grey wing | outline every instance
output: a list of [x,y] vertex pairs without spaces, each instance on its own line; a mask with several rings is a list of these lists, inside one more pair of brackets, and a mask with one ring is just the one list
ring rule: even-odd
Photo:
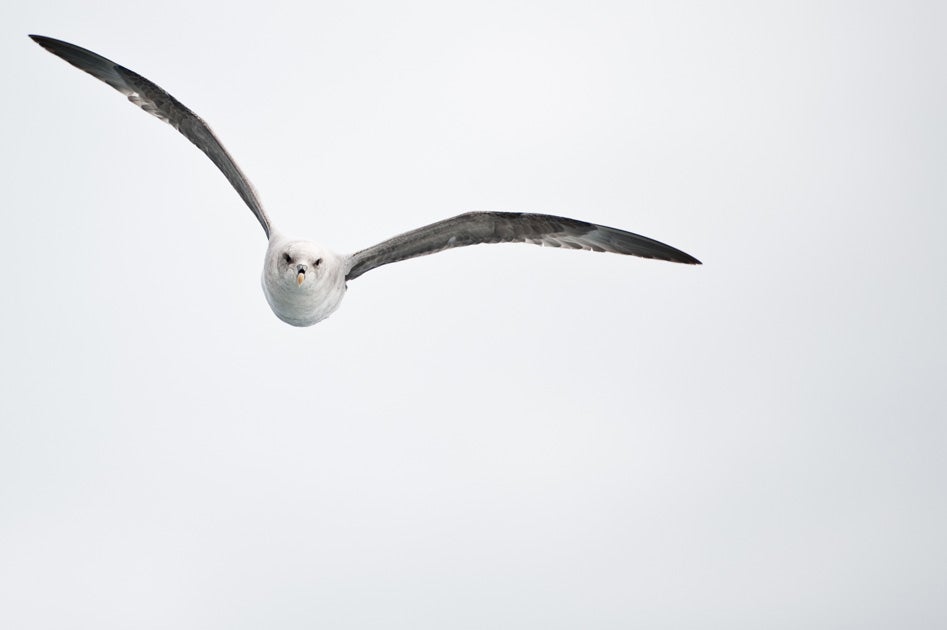
[[408,232],[351,255],[347,261],[346,279],[351,280],[376,267],[457,247],[486,243],[521,242],[547,246],[615,253],[688,264],[702,264],[697,259],[682,251],[647,237],[621,230],[578,220],[550,215],[500,212],[469,212]]
[[136,73],[93,52],[66,42],[39,35],[29,36],[45,49],[109,85],[123,94],[133,103],[154,116],[170,124],[207,155],[224,174],[259,221],[268,237],[270,233],[269,220],[251,184],[204,121],[160,87]]

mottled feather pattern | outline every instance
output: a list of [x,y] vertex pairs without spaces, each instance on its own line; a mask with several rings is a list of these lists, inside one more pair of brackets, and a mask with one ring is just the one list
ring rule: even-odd
[[132,91],[128,96],[128,100],[150,114],[170,124],[180,130],[182,123],[191,118],[195,118],[201,125],[205,125],[193,112],[164,90],[147,79],[128,69],[119,66],[115,68]]

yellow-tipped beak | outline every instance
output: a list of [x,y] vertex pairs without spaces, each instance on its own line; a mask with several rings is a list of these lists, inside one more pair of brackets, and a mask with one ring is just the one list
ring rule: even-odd
[[297,285],[301,285],[303,282],[305,278],[305,273],[300,271],[297,275]]

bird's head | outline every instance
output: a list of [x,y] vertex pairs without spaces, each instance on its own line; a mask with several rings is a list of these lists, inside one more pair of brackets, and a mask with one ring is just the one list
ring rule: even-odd
[[275,274],[282,285],[299,290],[305,290],[310,288],[318,282],[324,271],[324,264],[329,254],[311,242],[303,241],[294,241],[286,243],[276,251],[272,261]]

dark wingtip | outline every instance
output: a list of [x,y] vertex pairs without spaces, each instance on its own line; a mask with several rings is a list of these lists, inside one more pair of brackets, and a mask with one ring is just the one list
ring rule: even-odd
[[48,51],[76,65],[75,60],[90,58],[99,58],[97,54],[65,41],[41,35],[30,34],[29,37],[35,42]]
[[69,46],[66,42],[45,36],[33,34],[29,34],[28,36],[39,45],[45,49],[56,54],[56,51],[64,49]]
[[702,262],[694,257],[689,255],[690,254],[685,254],[686,258],[680,261],[685,264],[696,265],[702,265]]
[[694,265],[702,265],[701,261],[687,253],[667,245],[661,244],[663,247],[659,255],[646,256],[662,260],[681,264]]

